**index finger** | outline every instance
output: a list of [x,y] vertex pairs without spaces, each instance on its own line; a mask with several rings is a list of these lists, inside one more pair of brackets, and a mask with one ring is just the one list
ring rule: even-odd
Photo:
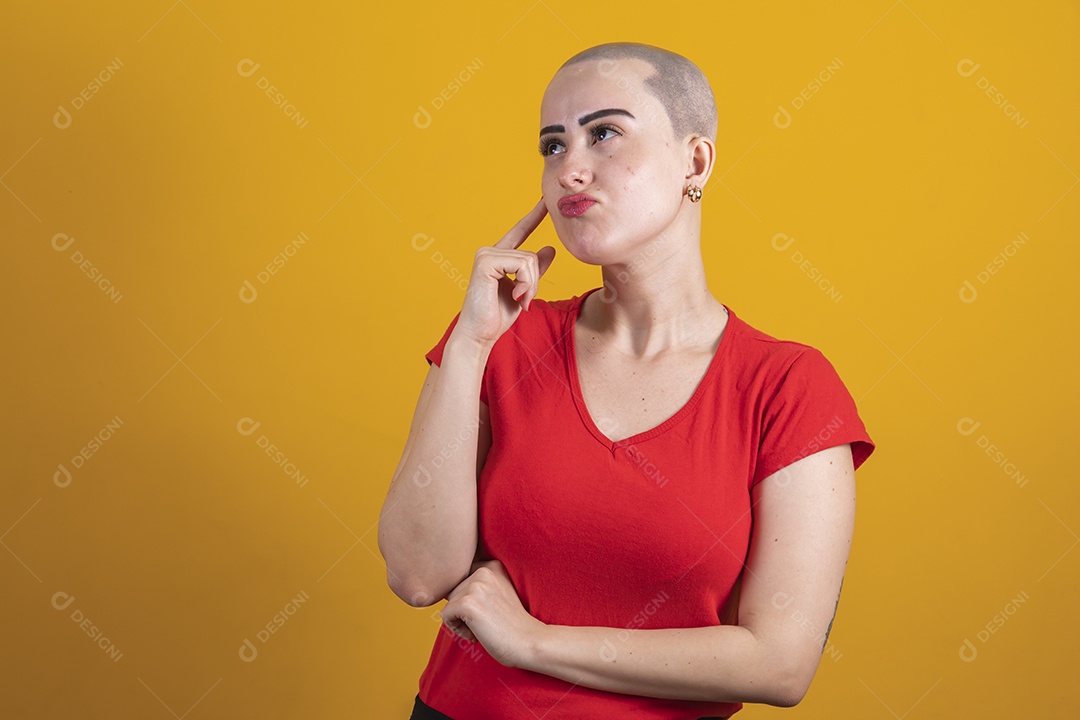
[[497,242],[492,247],[515,249],[519,247],[524,241],[539,225],[547,213],[543,198],[537,204],[537,205]]

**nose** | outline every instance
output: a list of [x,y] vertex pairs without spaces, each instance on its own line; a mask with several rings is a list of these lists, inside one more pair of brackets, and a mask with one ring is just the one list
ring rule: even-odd
[[558,172],[559,183],[566,190],[579,190],[591,183],[593,176],[587,158],[588,152],[573,145],[563,153]]

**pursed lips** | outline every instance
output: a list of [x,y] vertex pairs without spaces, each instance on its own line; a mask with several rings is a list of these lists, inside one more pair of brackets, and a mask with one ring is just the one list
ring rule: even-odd
[[575,195],[562,198],[558,201],[558,206],[563,216],[570,218],[577,217],[581,215],[597,202],[594,198],[586,194],[580,193]]

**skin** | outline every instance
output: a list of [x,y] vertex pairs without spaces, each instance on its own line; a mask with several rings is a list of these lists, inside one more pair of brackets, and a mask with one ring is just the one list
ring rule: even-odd
[[[562,125],[567,131],[552,136],[557,151],[544,159],[542,186],[547,211],[565,248],[580,261],[601,266],[605,292],[588,298],[583,309],[583,323],[623,353],[647,358],[697,342],[702,327],[715,328],[724,321],[725,310],[709,291],[700,249],[701,204],[690,203],[683,193],[688,184],[705,187],[715,161],[715,143],[708,137],[698,136],[676,139],[663,106],[643,89],[640,79],[652,73],[651,65],[639,60],[622,60],[619,77],[605,76],[596,63],[585,62],[562,69],[551,81],[541,103],[541,126]],[[565,219],[557,206],[559,198],[583,192],[599,200],[583,216]],[[580,127],[579,117],[604,108],[627,109],[635,119],[613,114]],[[601,124],[615,128],[597,136],[591,130]],[[619,78],[633,81],[632,91],[620,86]]]
[[[388,584],[396,595],[412,606],[428,606],[447,595],[469,574],[478,549],[476,484],[492,442],[489,408],[480,398],[484,370],[492,346],[530,303],[532,289],[554,258],[554,249],[549,246],[533,253],[517,249],[547,214],[542,201],[535,207],[493,246],[478,247],[465,300],[458,321],[445,346],[442,371],[438,364],[431,364],[417,402],[407,441],[379,515],[378,544],[386,564]],[[475,458],[470,451],[454,452],[436,467],[423,461],[443,452],[453,442],[476,447]],[[476,426],[471,425],[470,406],[476,409]]]
[[[754,520],[749,553],[731,612],[739,622],[711,627],[637,630],[618,642],[615,657],[600,650],[614,640],[620,628],[547,625],[526,613],[504,567],[497,559],[473,563],[470,574],[448,594],[441,616],[451,632],[480,643],[496,660],[592,688],[653,697],[726,702],[757,702],[789,707],[804,697],[822,655],[823,637],[835,613],[854,528],[855,482],[850,446],[844,443],[810,455],[765,478],[752,491]],[[565,131],[554,135],[556,152],[544,158],[544,203],[567,250],[583,262],[601,265],[607,292],[591,294],[581,318],[601,340],[631,356],[644,359],[699,343],[701,326],[716,328],[726,321],[722,305],[709,293],[700,252],[701,205],[692,203],[682,194],[687,183],[704,187],[714,164],[715,146],[708,137],[675,138],[665,112],[640,84],[652,68],[640,61],[624,61],[623,86],[588,62],[562,69],[550,83],[541,105],[541,126],[562,125]],[[558,198],[584,192],[599,200],[580,218],[564,218],[557,207]],[[606,108],[627,109],[636,120],[614,115],[580,126],[579,117]],[[594,133],[600,123],[614,125],[612,133]]]

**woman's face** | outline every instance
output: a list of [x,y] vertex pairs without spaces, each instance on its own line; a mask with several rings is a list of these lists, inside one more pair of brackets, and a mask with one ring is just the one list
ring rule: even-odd
[[[560,70],[549,84],[542,101],[540,147],[544,165],[542,183],[545,204],[561,240],[569,252],[583,262],[600,265],[630,263],[647,243],[671,225],[680,210],[689,164],[682,139],[676,140],[664,106],[643,88],[642,79],[653,72],[650,65],[637,59],[586,61]],[[582,202],[560,206],[560,201],[582,195]]]

